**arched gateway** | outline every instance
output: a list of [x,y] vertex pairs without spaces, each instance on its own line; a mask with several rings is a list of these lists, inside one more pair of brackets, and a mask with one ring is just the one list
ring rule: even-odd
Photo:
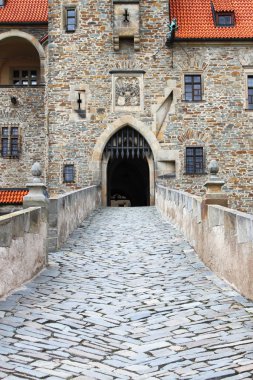
[[150,205],[150,189],[154,174],[153,171],[153,160],[151,148],[143,136],[136,130],[129,126],[125,126],[114,134],[107,143],[105,147],[103,156],[104,178],[104,186],[106,186],[106,202],[107,206],[146,206]]

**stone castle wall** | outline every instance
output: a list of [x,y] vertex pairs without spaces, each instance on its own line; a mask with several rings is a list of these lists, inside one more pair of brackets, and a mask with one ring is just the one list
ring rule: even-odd
[[[168,117],[167,125],[163,137],[164,141],[173,149],[179,149],[179,163],[177,180],[171,181],[162,181],[166,183],[170,183],[179,188],[198,194],[203,193],[203,185],[206,180],[206,176],[190,176],[185,174],[184,161],[185,146],[197,145],[203,146],[207,163],[214,159],[219,162],[220,170],[219,175],[227,181],[225,189],[229,196],[229,203],[231,207],[240,209],[247,212],[253,212],[253,198],[252,187],[253,183],[252,166],[253,141],[252,126],[253,115],[252,110],[247,110],[247,76],[250,72],[248,68],[253,63],[252,46],[218,44],[207,46],[195,46],[187,45],[183,47],[178,45],[174,46],[174,71],[180,95],[175,114]],[[203,101],[196,103],[187,102],[183,101],[183,73],[201,73],[203,81]]]
[[[253,64],[252,46],[245,44],[174,44],[173,48],[165,46],[168,20],[168,1],[158,1],[140,2],[140,51],[134,51],[130,43],[123,45],[119,51],[114,51],[113,38],[113,3],[108,0],[85,3],[72,0],[67,2],[63,1],[55,1],[51,3],[49,13],[50,17],[49,30],[52,40],[49,52],[49,77],[48,94],[49,126],[50,130],[48,183],[51,192],[67,191],[91,184],[94,180],[90,164],[96,142],[99,136],[122,116],[130,116],[143,123],[143,135],[150,130],[157,138],[165,158],[155,163],[158,174],[162,163],[165,169],[159,181],[199,194],[203,191],[203,185],[208,175],[184,175],[185,146],[199,145],[204,147],[206,162],[216,158],[220,163],[222,177],[227,180],[226,188],[230,196],[230,206],[251,212],[253,206],[252,183],[252,139],[251,126],[252,112],[246,110],[246,68]],[[121,107],[116,98],[114,84],[118,77],[131,77],[139,70],[140,91],[142,99],[131,107]],[[183,101],[183,77],[185,73],[202,75],[204,99],[196,104]],[[63,21],[63,6],[76,5],[78,14],[78,26],[75,33],[65,33]],[[86,118],[79,118],[74,110],[78,88],[83,89],[86,99]],[[75,163],[76,179],[75,183],[66,186],[62,180],[62,171],[64,163]],[[173,152],[176,170],[176,179],[166,179],[166,171],[170,166],[166,155],[171,158],[170,152]],[[163,112],[158,110],[173,89],[173,105]]]
[[[93,173],[90,169],[90,164],[97,139],[104,131],[123,115],[129,115],[144,123],[147,130],[151,131],[153,127],[153,119],[151,109],[156,100],[164,92],[164,84],[170,77],[167,66],[168,62],[168,51],[164,48],[166,31],[168,20],[168,1],[162,1],[158,2],[152,1],[145,6],[140,7],[141,26],[140,51],[133,53],[131,44],[125,46],[123,50],[115,51],[113,43],[113,5],[111,0],[82,2],[72,1],[65,2],[57,1],[50,4],[49,15],[49,31],[52,41],[49,47],[49,74],[48,97],[50,137],[49,150],[49,185],[51,192],[68,191],[72,188],[80,188],[93,182]],[[143,108],[138,104],[126,112],[123,107],[117,106],[117,110],[113,109],[112,95],[113,79],[122,72],[131,77],[136,75],[141,83],[145,83],[145,92]],[[62,9],[64,4],[71,5],[78,5],[78,27],[75,33],[65,33],[62,18]],[[78,118],[73,109],[73,101],[75,105],[75,92],[82,85],[86,96],[86,118]],[[62,169],[64,163],[76,163],[76,184],[66,186],[62,182]],[[162,48],[158,60],[154,55]],[[156,24],[156,35],[152,28]]]
[[[19,149],[20,153],[18,158],[7,158],[0,156],[0,169],[1,173],[0,182],[0,187],[23,187],[30,181],[32,164],[36,161],[40,161],[43,168],[43,179],[46,180],[47,137],[45,113],[45,85],[33,86],[12,86],[10,81],[10,85],[4,84],[0,85],[0,128],[5,127],[11,128],[14,127],[19,127]],[[31,47],[35,40],[43,53],[43,48],[38,42],[47,32],[47,27],[19,27],[12,26],[11,28],[3,27],[0,28],[0,43],[5,44],[12,40],[22,41],[22,33],[25,33],[31,41]],[[18,67],[20,56],[16,60],[14,56],[10,68]],[[30,59],[34,63],[34,57],[39,60],[39,54],[34,47],[34,55]],[[12,34],[7,39],[1,39],[1,35],[6,35],[6,31]],[[14,106],[11,102],[11,97],[15,97],[18,101]],[[29,62],[29,57],[24,56],[25,62]],[[40,69],[44,70],[44,63]],[[44,83],[44,77],[40,82]],[[28,42],[24,37],[23,41]],[[22,65],[20,68],[25,69]]]
[[[44,172],[43,179],[45,179],[46,149],[45,117],[44,108],[44,101],[45,87],[37,87],[17,88],[13,87],[9,88],[0,88],[0,128],[5,127],[19,127],[19,143],[20,151],[19,158],[6,158],[0,157],[0,168],[1,172],[0,183],[0,187],[23,187],[30,181],[32,164],[37,161],[41,162]],[[18,103],[16,106],[11,105],[10,96],[16,96]]]
[[[115,132],[121,121],[134,127],[149,141],[151,133],[156,142],[153,152],[155,159],[155,177],[158,182],[200,195],[208,175],[185,175],[185,147],[190,146],[204,146],[206,164],[215,158],[219,163],[221,177],[227,181],[225,188],[229,195],[229,206],[253,213],[252,172],[252,157],[253,147],[251,127],[253,112],[246,109],[247,98],[246,79],[253,65],[253,47],[248,42],[222,43],[175,43],[170,47],[165,46],[169,19],[168,0],[141,2],[130,11],[130,20],[134,13],[133,38],[116,39],[124,34],[117,24],[123,9],[118,1],[115,10],[112,0],[95,1],[58,0],[49,2],[49,30],[48,61],[46,65],[46,94],[43,87],[29,88],[0,88],[3,95],[0,100],[1,124],[20,122],[22,133],[22,152],[19,160],[0,158],[1,187],[23,186],[27,182],[31,165],[36,159],[42,163],[45,178],[51,195],[70,191],[101,182],[101,159],[102,151],[110,136],[106,131]],[[203,86],[203,100],[199,102],[184,102],[184,75],[188,74],[201,74]],[[77,30],[73,33],[65,33],[64,9],[72,5],[77,8]],[[68,184],[63,183],[63,164],[75,164],[75,182]],[[19,29],[39,39],[47,33],[45,27],[29,28],[24,26]],[[8,98],[13,94],[20,98],[20,104],[12,110]],[[81,112],[78,111],[78,95],[81,100]],[[12,115],[6,113],[6,107],[11,109]],[[11,29],[1,28],[0,34]],[[131,97],[126,95],[130,85]],[[101,141],[101,136],[106,136],[107,140]]]

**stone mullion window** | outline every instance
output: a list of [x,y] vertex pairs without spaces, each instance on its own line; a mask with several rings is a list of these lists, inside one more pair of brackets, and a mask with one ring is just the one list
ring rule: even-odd
[[247,79],[248,79],[248,84],[247,82],[248,90],[248,109],[253,109],[253,75],[249,75]]
[[6,127],[2,127],[1,136],[1,156],[4,158],[18,158],[19,156],[19,145],[20,147],[19,138],[19,128],[17,127],[10,127],[12,128]]
[[185,95],[185,101],[201,101],[202,99],[202,92],[201,75],[185,75],[184,79]]
[[204,151],[203,147],[186,147],[186,174],[203,174],[204,172]]

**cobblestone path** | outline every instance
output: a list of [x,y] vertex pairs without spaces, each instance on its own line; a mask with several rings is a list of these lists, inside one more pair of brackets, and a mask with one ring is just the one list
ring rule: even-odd
[[118,379],[194,379],[253,379],[253,305],[212,274],[199,260],[184,238],[167,222],[161,219],[154,208],[121,208],[100,210],[74,232],[62,251],[50,255],[50,267],[27,286],[0,303],[0,379],[99,379],[103,380]]

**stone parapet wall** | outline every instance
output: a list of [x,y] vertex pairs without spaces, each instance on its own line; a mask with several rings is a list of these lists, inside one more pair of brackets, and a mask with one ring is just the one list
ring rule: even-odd
[[47,221],[44,213],[41,208],[28,208],[28,209],[20,211],[0,217],[0,297],[6,296],[11,291],[19,287],[25,282],[33,278],[47,263]]
[[61,247],[76,227],[80,225],[85,218],[91,214],[91,212],[101,205],[101,192],[99,186],[92,186],[68,193],[55,198],[50,198],[49,215],[49,235],[48,246],[50,251],[53,251]]
[[196,197],[188,193],[170,189],[163,186],[158,185],[156,191],[156,204],[163,216],[169,219],[179,227],[196,251],[205,264],[213,271],[222,278],[227,281],[241,293],[248,298],[253,299],[253,216],[251,215],[220,206],[209,205],[207,209],[204,208],[200,197]]

